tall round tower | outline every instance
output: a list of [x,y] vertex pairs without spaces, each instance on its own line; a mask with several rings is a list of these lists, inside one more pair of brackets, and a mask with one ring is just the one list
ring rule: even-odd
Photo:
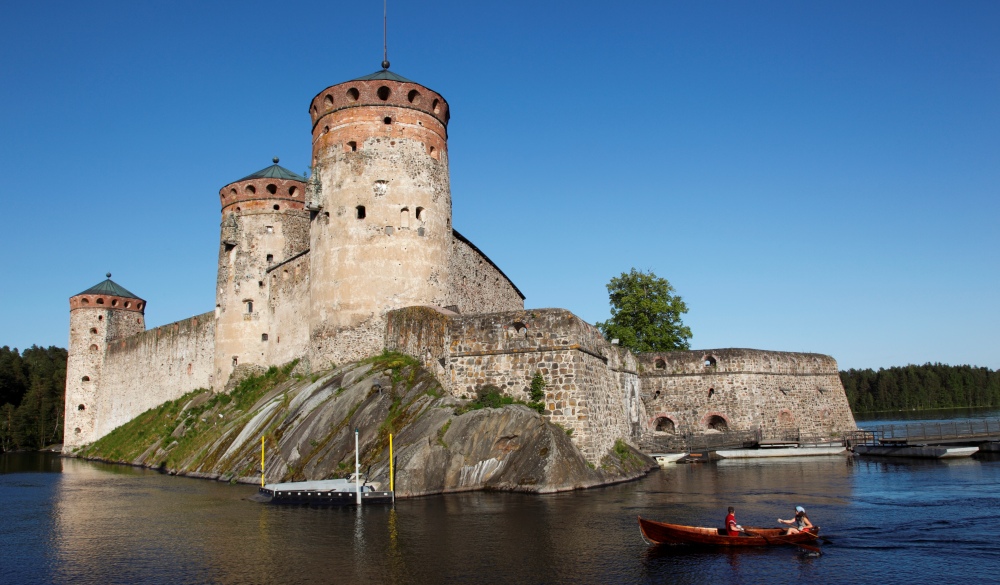
[[306,204],[312,213],[310,253],[311,300],[310,329],[313,356],[320,364],[361,358],[382,350],[385,312],[411,305],[446,305],[449,257],[452,238],[450,185],[447,142],[448,104],[438,92],[386,70],[326,88],[312,99],[309,110],[312,122],[313,170]]
[[130,336],[145,330],[144,313],[146,302],[111,280],[109,272],[106,280],[70,298],[70,333],[66,382],[64,421],[64,448],[72,449],[93,441],[99,415],[97,405],[103,365],[108,345],[113,340]]
[[218,390],[225,385],[235,368],[242,364],[267,365],[268,344],[272,343],[268,309],[269,292],[267,270],[307,250],[309,245],[309,213],[304,209],[305,178],[278,165],[279,159],[274,157],[273,165],[225,186],[219,192],[222,214],[217,284],[215,356],[214,380]]

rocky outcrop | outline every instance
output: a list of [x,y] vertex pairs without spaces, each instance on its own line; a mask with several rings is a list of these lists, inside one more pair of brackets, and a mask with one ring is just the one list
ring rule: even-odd
[[146,413],[78,453],[82,456],[162,469],[172,473],[258,484],[262,436],[266,447],[265,478],[268,483],[345,477],[354,470],[354,434],[357,429],[363,474],[389,488],[389,438],[392,434],[396,497],[485,489],[542,493],[577,489],[636,479],[657,465],[622,439],[595,466],[587,462],[567,431],[525,405],[511,404],[498,408],[474,408],[477,403],[458,399],[443,392],[438,380],[409,357],[389,354],[306,379],[274,376],[270,388],[258,379],[248,379],[230,395],[194,394]]

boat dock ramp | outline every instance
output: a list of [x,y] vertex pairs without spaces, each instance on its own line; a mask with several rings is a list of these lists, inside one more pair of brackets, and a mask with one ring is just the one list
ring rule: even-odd
[[840,455],[853,451],[856,455],[943,459],[968,457],[978,452],[1000,452],[1000,419],[985,419],[898,425],[882,425],[869,429],[854,431],[839,439],[802,436],[797,429],[767,433],[760,431],[728,431],[654,438],[643,442],[641,447],[663,466],[673,463],[690,463],[734,459],[744,459],[830,455]]
[[880,425],[869,429],[856,431],[848,435],[846,442],[855,452],[862,455],[945,459],[971,456],[977,452],[1000,452],[1000,419],[982,419],[945,422],[928,422],[899,425]]

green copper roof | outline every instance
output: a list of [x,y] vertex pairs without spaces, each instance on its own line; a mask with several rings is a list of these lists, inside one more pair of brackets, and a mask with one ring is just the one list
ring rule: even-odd
[[86,294],[103,295],[116,296],[126,298],[131,298],[139,300],[143,300],[114,282],[110,278],[111,274],[108,272],[106,280],[78,294],[81,295]]
[[269,178],[291,180],[302,182],[307,182],[306,178],[292,172],[285,168],[278,165],[279,160],[276,156],[273,160],[274,164],[266,168],[245,177],[239,180],[240,181],[255,179]]
[[410,83],[416,83],[411,80],[405,78],[386,69],[384,69],[374,73],[354,79],[351,81],[366,80],[387,80]]

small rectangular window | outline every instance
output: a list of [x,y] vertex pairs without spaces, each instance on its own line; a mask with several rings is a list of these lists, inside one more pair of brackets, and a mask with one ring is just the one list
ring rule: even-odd
[[267,333],[263,333],[261,336],[261,341],[268,341],[268,335]]
[[266,232],[269,233],[273,233],[273,226],[266,226]]
[[267,254],[266,257],[266,261],[269,263],[273,262],[273,258],[274,258],[273,254]]

